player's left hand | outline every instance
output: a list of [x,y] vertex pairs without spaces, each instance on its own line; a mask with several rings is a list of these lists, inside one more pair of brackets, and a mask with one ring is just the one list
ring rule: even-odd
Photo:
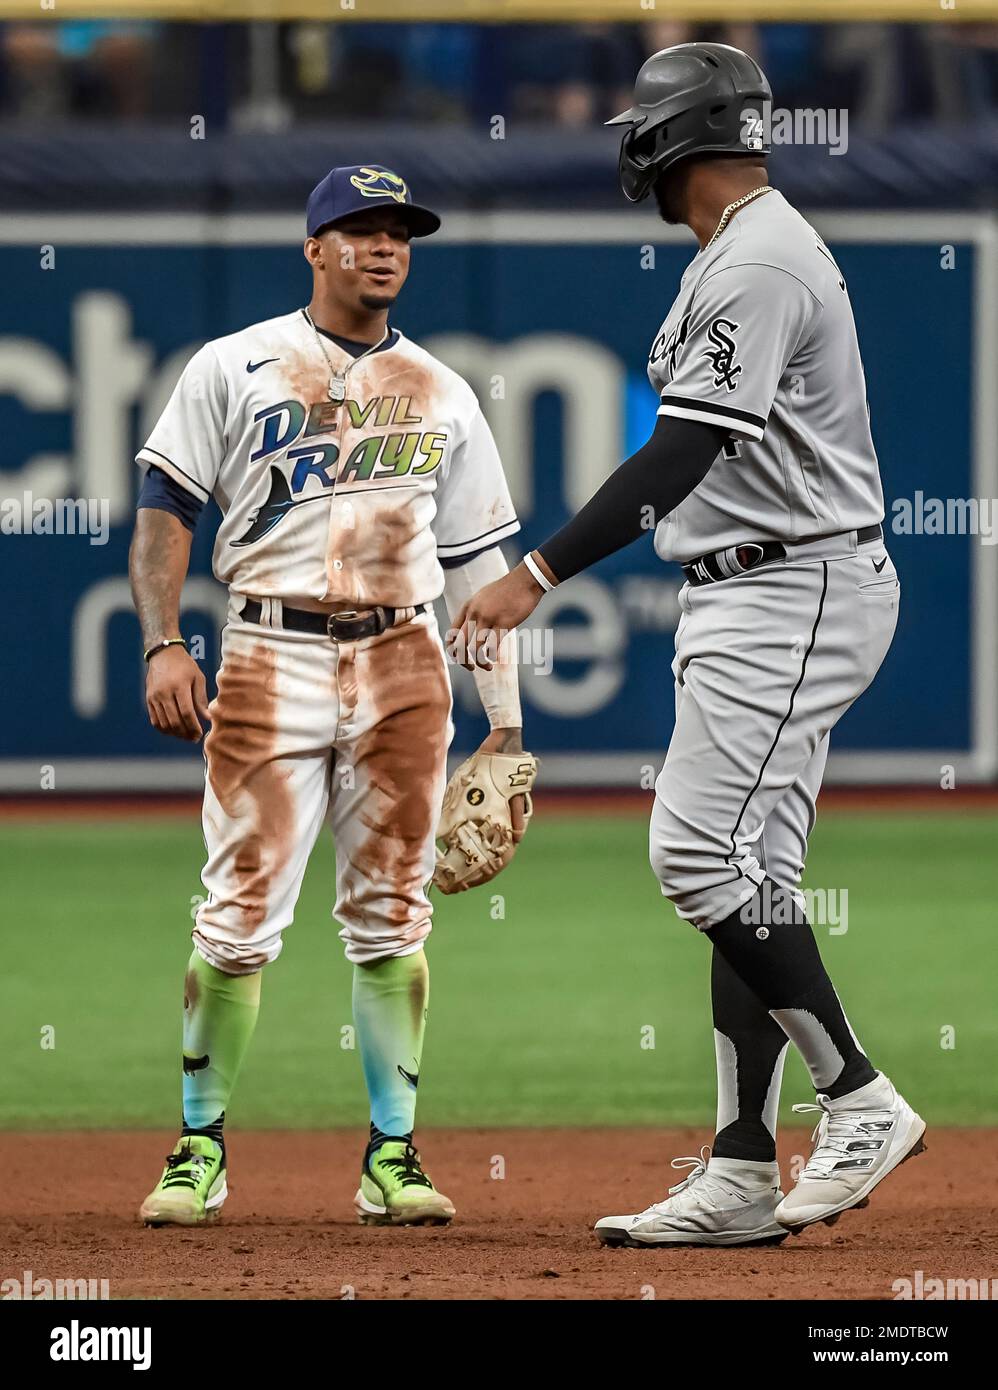
[[451,659],[468,670],[473,670],[476,665],[488,671],[493,668],[502,638],[532,614],[545,591],[522,562],[499,580],[485,586],[466,602],[456,616],[447,638],[447,648]]

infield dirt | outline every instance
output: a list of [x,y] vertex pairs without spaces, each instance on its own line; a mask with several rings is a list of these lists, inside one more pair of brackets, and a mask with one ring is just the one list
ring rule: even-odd
[[[669,1168],[669,1158],[697,1153],[704,1131],[487,1129],[426,1130],[418,1136],[426,1167],[459,1209],[450,1228],[366,1228],[355,1224],[352,1210],[362,1139],[351,1132],[236,1132],[230,1135],[230,1194],[222,1220],[212,1227],[146,1229],[135,1218],[138,1204],[154,1183],[175,1135],[156,1132],[0,1133],[0,1278],[108,1279],[111,1297],[218,1299],[676,1299],[893,1299],[893,1281],[923,1277],[985,1280],[998,1275],[998,1239],[992,1215],[998,1182],[998,1144],[994,1130],[928,1130],[927,1151],[884,1181],[866,1210],[846,1213],[835,1227],[816,1226],[774,1248],[605,1250],[590,1233],[597,1216],[640,1210],[685,1175]],[[795,1156],[809,1153],[809,1132],[789,1129],[779,1147],[785,1183]]]

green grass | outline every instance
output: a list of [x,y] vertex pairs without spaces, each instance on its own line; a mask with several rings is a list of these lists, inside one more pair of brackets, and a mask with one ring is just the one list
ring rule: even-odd
[[[713,1117],[714,1089],[706,943],[661,898],[646,861],[644,818],[564,818],[539,816],[511,871],[493,885],[504,897],[504,916],[497,921],[488,889],[440,901],[430,947],[432,994],[420,1109],[421,1124],[552,1124],[701,1123]],[[3,827],[6,848],[4,958],[0,983],[0,1127],[170,1126],[178,1116],[181,985],[202,851],[198,825],[150,820],[127,824],[96,821]],[[998,1030],[994,1001],[997,819],[988,815],[840,814],[823,816],[813,841],[808,884],[849,890],[847,933],[818,932],[823,954],[857,1031],[869,1051],[932,1121],[969,1124],[998,1122],[993,1070]],[[350,972],[330,916],[333,852],[326,842],[316,851],[282,958],[266,972],[260,1023],[231,1114],[239,1127],[318,1127],[367,1121],[358,1055],[340,1047],[341,1028],[350,1023]],[[794,1056],[783,1089],[787,1101],[811,1099],[805,1071]],[[54,1028],[55,1049],[40,1046],[45,1026]],[[955,1029],[955,1047],[940,1046],[945,1027]],[[654,1028],[654,1048],[642,1047],[642,1029]]]

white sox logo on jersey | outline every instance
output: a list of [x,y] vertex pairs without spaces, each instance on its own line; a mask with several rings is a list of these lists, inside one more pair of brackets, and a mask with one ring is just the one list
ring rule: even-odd
[[715,347],[706,349],[704,353],[714,370],[714,388],[724,385],[729,393],[737,388],[737,377],[742,373],[742,365],[734,365],[737,346],[732,336],[740,327],[738,323],[722,317],[716,317],[708,326],[707,337]]

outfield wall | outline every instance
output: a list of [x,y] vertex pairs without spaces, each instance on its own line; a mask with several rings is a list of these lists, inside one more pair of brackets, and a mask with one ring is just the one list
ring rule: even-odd
[[[210,216],[7,216],[0,231],[0,433],[5,445],[0,462],[0,576],[14,620],[0,700],[0,791],[195,789],[203,775],[200,756],[148,729],[141,699],[143,664],[127,588],[127,550],[137,479],[131,458],[197,344],[306,302],[309,289],[297,216]],[[903,581],[902,613],[896,643],[875,686],[841,724],[829,770],[831,780],[937,783],[951,765],[958,785],[997,776],[998,536],[958,534],[978,500],[998,497],[996,220],[982,213],[825,213],[814,217],[848,278],[867,368],[870,405],[887,496],[889,544]],[[517,214],[450,215],[442,235],[416,248],[412,274],[394,322],[470,378],[497,434],[528,547],[556,527],[650,431],[656,403],[643,375],[645,358],[693,248],[689,237],[636,214]],[[671,660],[679,577],[643,540],[545,601],[541,629],[528,646],[536,667],[525,671],[524,700],[531,747],[544,757],[548,783],[637,786],[660,761],[672,721]],[[201,637],[206,667],[214,669],[225,597],[209,575],[212,524],[204,521],[197,537],[184,614],[184,632]],[[15,534],[25,497],[89,499],[103,536]],[[457,672],[457,749],[472,747],[482,732],[470,679]],[[949,533],[935,534],[936,502],[949,505]]]

